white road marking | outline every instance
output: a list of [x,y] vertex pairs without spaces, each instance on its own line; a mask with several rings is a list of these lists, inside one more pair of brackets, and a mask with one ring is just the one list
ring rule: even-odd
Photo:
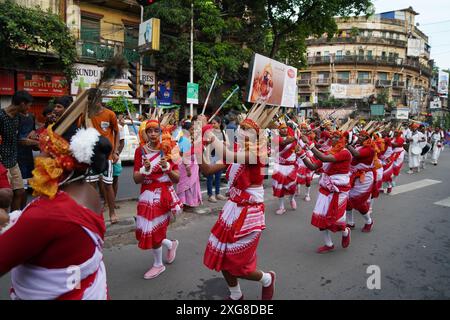
[[411,191],[429,186],[440,183],[442,183],[442,181],[435,180],[429,179],[422,179],[408,184],[400,185],[394,188],[391,194],[391,195],[395,195]]
[[434,203],[436,205],[448,207],[450,207],[450,197],[447,198]]

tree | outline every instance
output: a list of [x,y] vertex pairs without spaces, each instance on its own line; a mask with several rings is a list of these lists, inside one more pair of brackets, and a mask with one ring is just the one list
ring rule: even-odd
[[[74,74],[72,69],[72,65],[76,58],[76,50],[75,41],[65,23],[61,20],[59,16],[49,12],[45,12],[38,8],[26,8],[21,6],[10,0],[0,2],[0,64],[5,65],[14,66],[20,56],[28,57],[31,52],[40,52],[56,56],[60,66],[63,70],[67,78],[71,79]],[[37,65],[39,58],[33,62]]]
[[[308,36],[321,36],[326,33],[330,38],[337,32],[337,26],[335,20],[336,15],[346,17],[353,15],[358,15],[362,13],[369,14],[373,13],[372,0],[267,0],[265,1],[260,1],[262,6],[265,6],[267,11],[268,25],[270,29],[272,42],[269,57],[282,59],[288,57],[279,54],[287,54],[284,52],[278,52],[284,43],[303,42]],[[293,60],[288,62],[295,66],[301,65],[303,61]],[[288,52],[293,52],[298,49],[292,46]]]
[[122,97],[116,97],[109,101],[108,101],[106,105],[112,109],[115,113],[122,113],[122,114],[127,112],[127,109],[125,103],[125,99],[128,104],[128,108],[131,113],[136,111],[136,109],[132,102],[126,98]]

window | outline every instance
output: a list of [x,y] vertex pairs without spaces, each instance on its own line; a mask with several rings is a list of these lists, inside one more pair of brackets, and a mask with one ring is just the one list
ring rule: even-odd
[[386,59],[386,52],[383,51],[381,57],[382,59]]
[[359,49],[358,54],[360,56],[364,56],[364,50],[363,49]]
[[371,58],[372,56],[372,52],[373,54],[372,50],[368,50],[367,52],[367,56]]
[[378,72],[377,76],[378,80],[380,80],[387,81],[388,79],[388,73],[384,72]]
[[373,33],[370,29],[368,32],[368,37],[372,37],[373,35]]
[[396,81],[401,81],[401,75],[397,73],[395,73],[393,77],[393,80]]
[[391,36],[390,32],[386,32],[386,38],[390,38]]
[[137,27],[129,25],[124,25],[125,30],[124,43],[126,47],[135,48],[138,46],[138,40],[139,32]]
[[83,40],[98,42],[100,41],[100,20],[89,17],[82,16],[81,18],[80,39]]
[[346,53],[347,56],[350,56],[351,55],[351,51],[349,50],[347,50]]
[[328,51],[324,51],[324,56],[329,56],[330,54],[330,52]]
[[316,52],[316,56],[321,56],[321,52]]
[[358,71],[358,79],[370,79],[370,73],[365,71]]
[[301,73],[300,76],[302,80],[307,80],[311,79],[311,73],[309,72],[305,73]]
[[342,71],[338,72],[337,71],[337,75],[338,79],[349,79],[350,77],[350,72]]
[[322,79],[321,80],[325,79],[329,79],[329,72],[319,72],[318,75],[318,79]]
[[338,50],[336,53],[336,56],[342,56],[342,50]]

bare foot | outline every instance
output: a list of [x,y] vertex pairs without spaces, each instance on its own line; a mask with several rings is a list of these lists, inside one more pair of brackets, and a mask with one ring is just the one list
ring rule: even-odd
[[111,224],[117,224],[119,221],[119,216],[118,218],[117,214],[114,213],[113,215],[110,215],[110,220]]

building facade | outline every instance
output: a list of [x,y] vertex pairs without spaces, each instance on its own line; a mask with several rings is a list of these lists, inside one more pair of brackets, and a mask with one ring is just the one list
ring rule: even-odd
[[391,107],[408,107],[411,115],[420,116],[420,112],[426,109],[429,102],[430,79],[433,65],[430,59],[430,49],[427,36],[416,27],[415,20],[416,13],[411,7],[406,9],[382,13],[369,17],[337,18],[338,32],[329,39],[327,35],[317,38],[307,39],[307,69],[300,71],[298,83],[300,104],[306,105],[316,103],[320,106],[321,102],[333,96],[345,99],[348,105],[357,105],[359,110],[368,111],[370,104],[377,103],[377,98]]
[[[113,0],[98,2],[74,0],[67,0],[67,24],[77,43],[78,61],[75,65],[76,76],[72,82],[70,93],[75,96],[80,90],[95,86],[99,79],[105,62],[117,54],[122,54],[128,62],[135,63],[139,61],[138,43],[140,16],[140,6],[134,0]],[[131,99],[133,103],[138,104],[138,100],[131,98],[128,77],[126,73],[123,78],[116,81],[109,91],[105,93],[106,100],[119,96],[124,96]],[[149,55],[144,55],[142,79],[146,89],[155,85],[155,73],[151,67],[151,60]]]

